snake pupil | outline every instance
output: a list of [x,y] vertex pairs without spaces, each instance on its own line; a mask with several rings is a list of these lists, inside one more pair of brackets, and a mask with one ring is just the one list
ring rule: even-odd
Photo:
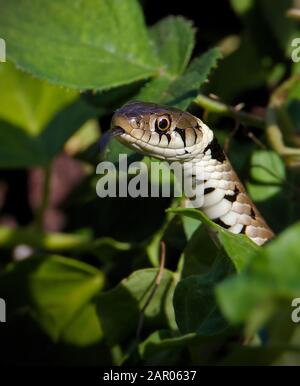
[[168,126],[168,122],[167,119],[162,119],[159,123],[159,125],[160,129],[164,129]]
[[163,118],[165,117],[161,118],[160,118],[156,120],[155,125],[156,129],[158,129],[162,131],[166,131],[170,126],[170,120],[167,118]]

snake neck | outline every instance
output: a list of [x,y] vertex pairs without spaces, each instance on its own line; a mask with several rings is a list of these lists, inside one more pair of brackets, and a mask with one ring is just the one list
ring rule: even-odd
[[244,187],[238,178],[225,154],[215,138],[214,138],[206,148],[204,152],[192,161],[188,162],[185,167],[198,173],[189,173],[192,180],[193,190],[200,199],[187,201],[187,206],[201,209],[209,218],[222,227],[235,234],[244,234],[250,238],[253,242],[259,245],[263,244],[274,236],[272,232],[255,206],[246,192]]

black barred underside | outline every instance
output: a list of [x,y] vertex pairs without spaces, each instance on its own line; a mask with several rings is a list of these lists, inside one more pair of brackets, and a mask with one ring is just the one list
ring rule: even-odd
[[[273,233],[268,227],[250,199],[246,193],[244,188],[234,172],[228,160],[223,158],[216,144],[216,141],[212,141],[205,149],[205,157],[199,161],[199,166],[205,171],[204,196],[201,208],[206,215],[215,223],[233,233],[244,234],[260,246],[273,237]],[[213,157],[217,155],[218,160]]]
[[[226,200],[232,203],[236,201],[237,199],[237,197],[240,192],[240,191],[236,185],[235,187],[232,195],[228,194],[225,194],[223,200]],[[230,229],[230,225],[225,222],[219,217],[212,220],[214,222],[218,225],[226,229]],[[204,203],[205,201],[205,195],[206,195],[215,191],[215,188],[211,187],[204,189]],[[251,209],[251,216],[254,220],[255,219],[255,215],[256,216],[254,211],[252,207]],[[241,233],[245,234],[246,230],[246,227],[245,224],[239,233]]]
[[215,159],[220,162],[224,162],[226,158],[224,152],[219,143],[216,137],[214,137],[212,141],[208,144],[204,151],[204,155],[209,149],[211,151],[211,155],[213,159]]
[[180,136],[184,144],[184,147],[186,147],[186,139],[185,130],[183,129],[177,128],[176,126],[175,130]]

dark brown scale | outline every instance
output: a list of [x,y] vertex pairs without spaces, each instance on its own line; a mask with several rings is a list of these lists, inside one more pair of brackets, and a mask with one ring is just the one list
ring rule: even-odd
[[205,195],[214,191],[216,189],[212,187],[207,187],[209,188],[205,188],[204,191],[204,195]]
[[235,194],[231,195],[228,194],[224,196],[225,199],[231,202],[235,202],[236,200],[237,194],[239,193],[233,193]]
[[213,220],[216,224],[226,229],[230,228],[230,225],[228,225],[225,223],[219,218],[218,218],[214,220]]
[[183,141],[184,145],[184,147],[186,147],[186,143],[185,130],[183,129],[177,128],[176,126],[175,130],[181,137]]
[[224,153],[215,136],[214,138],[204,150],[204,154],[205,153],[210,149],[212,158],[215,159],[220,162],[224,162],[226,158]]
[[168,145],[171,141],[171,135],[168,133],[164,134],[166,135],[168,141]]
[[166,134],[165,133],[158,129],[159,130],[155,130],[156,132],[159,136],[159,141],[161,141],[162,136]]

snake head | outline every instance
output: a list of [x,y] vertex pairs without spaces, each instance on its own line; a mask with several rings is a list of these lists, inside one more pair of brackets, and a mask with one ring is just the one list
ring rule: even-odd
[[144,154],[168,161],[184,161],[195,159],[197,155],[201,154],[213,137],[211,130],[199,119],[189,113],[172,107],[159,105],[151,103],[133,101],[128,103],[114,113],[112,120],[111,127],[113,133],[117,133],[116,138],[122,143]]

